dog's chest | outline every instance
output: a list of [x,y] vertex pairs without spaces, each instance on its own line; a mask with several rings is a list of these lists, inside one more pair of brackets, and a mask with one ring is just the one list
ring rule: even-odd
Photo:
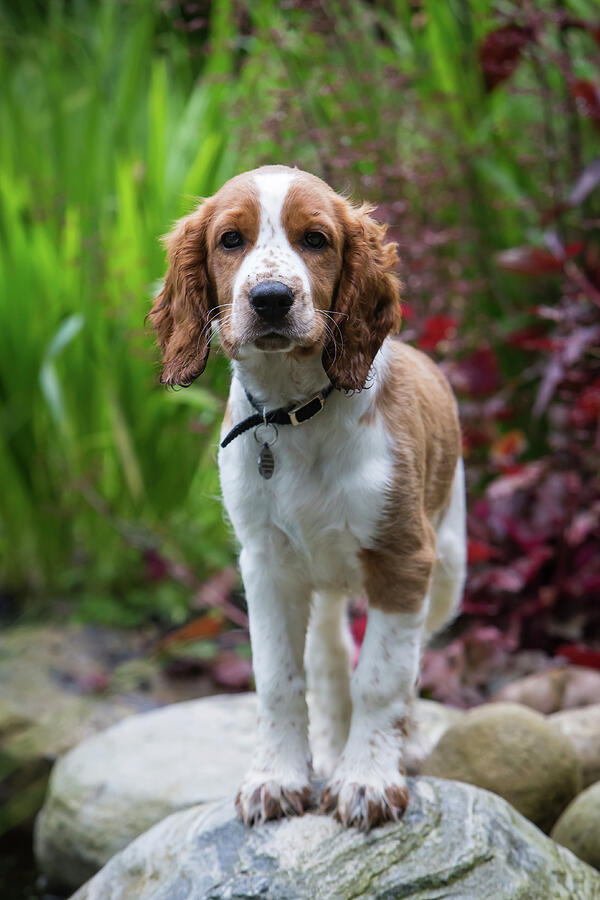
[[298,427],[280,427],[278,439],[272,446],[275,468],[272,478],[266,481],[258,472],[258,457],[261,449],[252,432],[243,435],[219,453],[219,461],[224,502],[240,543],[245,546],[268,540],[273,529],[282,534],[298,556],[304,558],[315,587],[335,586],[357,591],[363,586],[358,551],[373,545],[392,479],[392,460],[382,423],[376,420],[368,425],[359,424],[357,410],[348,409],[350,398],[336,397],[328,409],[314,419]]

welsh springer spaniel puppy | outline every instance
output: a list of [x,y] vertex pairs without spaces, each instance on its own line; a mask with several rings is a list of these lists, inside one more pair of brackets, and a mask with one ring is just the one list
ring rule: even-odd
[[[328,779],[320,805],[346,825],[366,829],[400,817],[409,800],[402,762],[403,737],[418,678],[423,641],[452,617],[462,595],[466,559],[464,479],[456,404],[445,378],[427,357],[394,338],[402,314],[395,269],[396,245],[384,242],[385,228],[311,174],[282,166],[268,166],[235,177],[178,223],[167,239],[169,266],[164,286],[150,313],[163,356],[162,382],[188,386],[204,371],[213,331],[231,362],[233,373],[218,462],[225,505],[241,547],[240,563],[248,606],[259,714],[259,738],[254,760],[237,796],[236,808],[247,824],[304,812],[311,802],[311,771]],[[351,678],[345,598],[360,592],[368,595],[368,623],[358,665]],[[306,687],[310,702],[310,742]]]

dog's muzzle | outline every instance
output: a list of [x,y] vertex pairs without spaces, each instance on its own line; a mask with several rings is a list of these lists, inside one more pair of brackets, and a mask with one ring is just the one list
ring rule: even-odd
[[282,321],[294,303],[294,296],[292,290],[283,283],[276,281],[263,281],[256,285],[250,290],[249,297],[251,307],[263,321],[269,324],[276,324]]

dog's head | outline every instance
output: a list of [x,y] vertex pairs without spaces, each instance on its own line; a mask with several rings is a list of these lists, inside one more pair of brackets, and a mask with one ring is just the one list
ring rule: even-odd
[[150,314],[163,355],[162,382],[188,386],[206,367],[212,327],[216,327],[223,348],[231,358],[241,358],[250,353],[290,352],[298,357],[321,353],[324,368],[334,386],[344,390],[359,390],[364,386],[371,364],[385,337],[400,326],[399,284],[393,270],[397,258],[395,243],[383,244],[386,227],[373,221],[366,206],[356,207],[313,175],[281,166],[269,166],[235,177],[189,215],[179,221],[166,240],[169,266],[163,290],[156,298]]

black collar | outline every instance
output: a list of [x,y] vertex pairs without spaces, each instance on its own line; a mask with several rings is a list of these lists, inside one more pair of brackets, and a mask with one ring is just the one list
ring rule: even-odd
[[250,393],[244,388],[248,400],[257,413],[245,419],[236,425],[223,439],[220,446],[224,448],[237,437],[252,428],[261,424],[290,425],[297,426],[317,415],[324,407],[325,400],[333,390],[334,385],[330,384],[304,404],[286,409],[282,407],[270,411],[262,410]]

